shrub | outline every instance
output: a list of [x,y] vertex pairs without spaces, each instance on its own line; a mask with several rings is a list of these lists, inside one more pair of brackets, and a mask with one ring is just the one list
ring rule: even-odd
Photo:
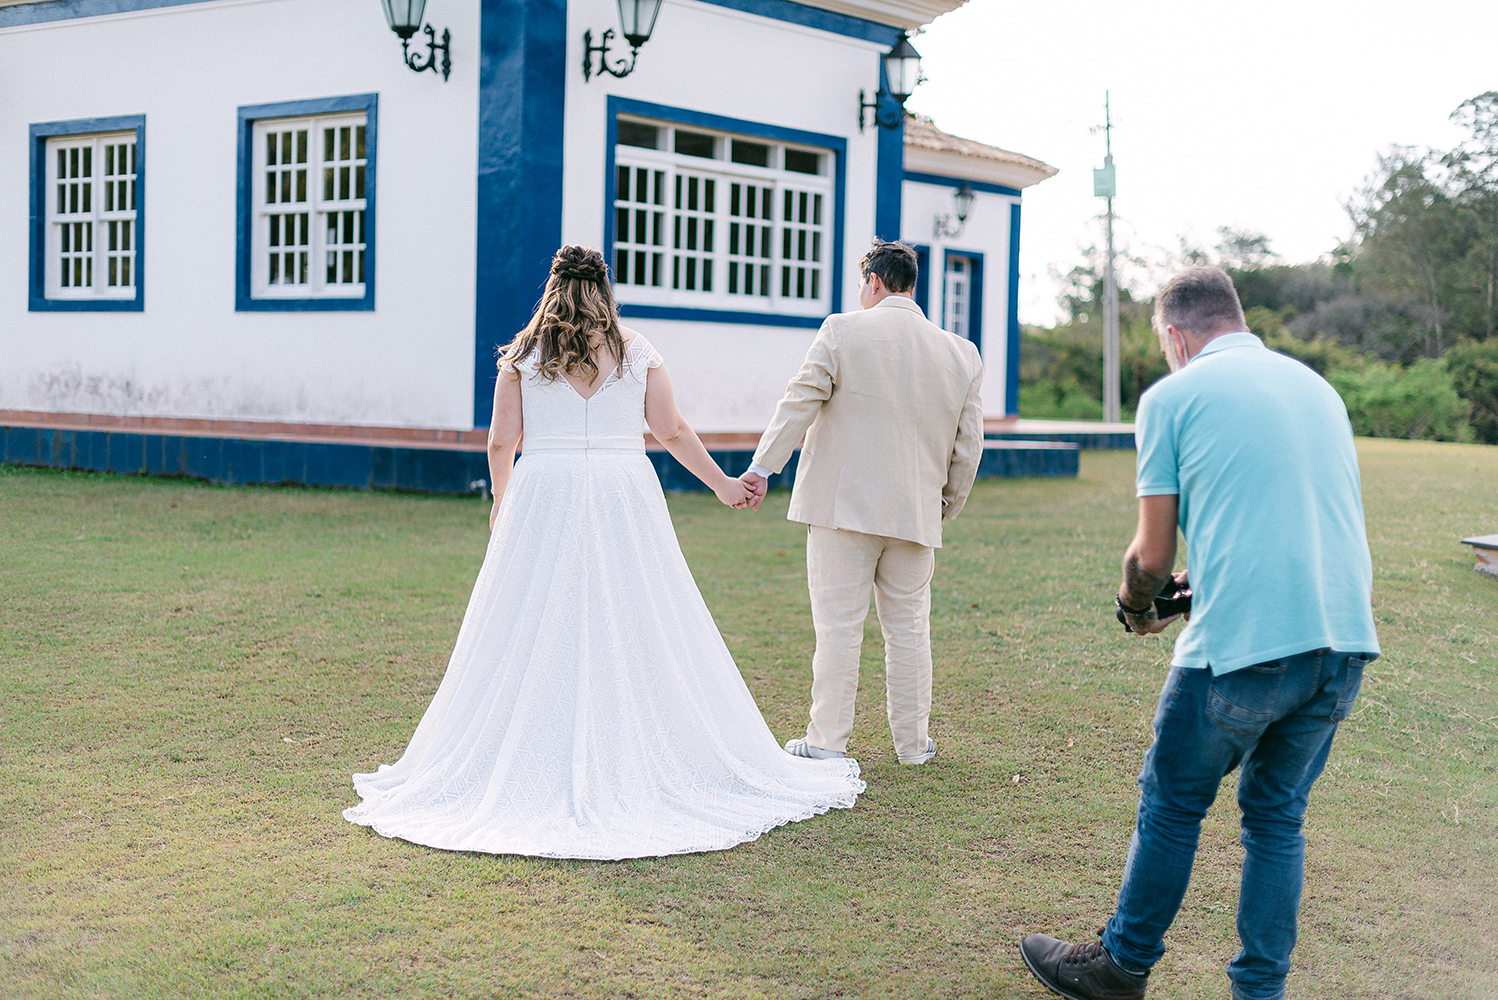
[[1467,420],[1469,404],[1457,393],[1443,359],[1422,359],[1408,367],[1371,360],[1362,370],[1334,369],[1328,377],[1346,405],[1354,433],[1362,436],[1457,441],[1472,440],[1472,430]]
[[1330,372],[1341,369],[1360,371],[1367,363],[1366,356],[1320,334],[1312,339],[1305,339],[1290,330],[1283,315],[1261,306],[1247,310],[1246,317],[1250,330],[1262,338],[1268,348],[1298,359],[1324,377],[1329,377]]
[[1487,443],[1498,444],[1498,337],[1481,342],[1467,341],[1452,347],[1444,356],[1454,389],[1471,405],[1470,420],[1477,439]]
[[1019,413],[1022,417],[1032,419],[1076,419],[1099,420],[1102,416],[1102,403],[1094,398],[1076,380],[1069,379],[1061,381],[1047,380],[1021,384]]

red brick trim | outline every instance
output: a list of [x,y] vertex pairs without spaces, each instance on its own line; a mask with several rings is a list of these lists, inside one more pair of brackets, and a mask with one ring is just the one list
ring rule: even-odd
[[[130,416],[73,412],[50,412],[0,409],[0,426],[53,428],[61,430],[92,430],[184,436],[356,444],[380,447],[410,447],[483,452],[487,445],[487,428],[465,430],[267,421]],[[757,446],[760,434],[753,432],[704,433],[699,436],[709,450],[750,450]],[[650,434],[645,434],[646,447],[656,451],[662,447]]]

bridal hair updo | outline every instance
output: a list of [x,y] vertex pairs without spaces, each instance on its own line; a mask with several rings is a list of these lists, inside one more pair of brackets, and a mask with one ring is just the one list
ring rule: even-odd
[[622,375],[624,345],[607,265],[599,250],[571,245],[562,247],[553,258],[551,272],[539,304],[529,323],[502,352],[498,361],[502,370],[512,371],[515,364],[535,352],[537,373],[549,382],[568,372],[590,383],[600,371],[593,355],[595,346],[611,350]]

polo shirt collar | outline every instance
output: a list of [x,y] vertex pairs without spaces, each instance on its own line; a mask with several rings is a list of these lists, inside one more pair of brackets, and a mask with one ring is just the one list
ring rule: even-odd
[[1251,332],[1242,331],[1219,335],[1205,345],[1199,353],[1192,358],[1188,364],[1210,354],[1237,348],[1254,347],[1262,348],[1265,346],[1260,338]]

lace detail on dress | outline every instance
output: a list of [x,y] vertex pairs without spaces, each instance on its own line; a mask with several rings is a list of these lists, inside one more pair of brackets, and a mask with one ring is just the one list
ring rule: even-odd
[[[636,371],[641,364],[646,370],[660,367],[663,363],[663,358],[642,334],[636,334],[635,338],[626,346],[623,367],[626,372]],[[532,372],[536,366],[536,352],[534,351],[515,362],[505,357],[498,362],[499,371],[513,374],[517,371]],[[606,384],[619,378],[617,367],[606,379]]]
[[638,334],[625,349],[625,369],[631,369],[640,364],[644,365],[646,369],[652,369],[663,365],[663,359],[656,349],[650,344],[642,334]]

